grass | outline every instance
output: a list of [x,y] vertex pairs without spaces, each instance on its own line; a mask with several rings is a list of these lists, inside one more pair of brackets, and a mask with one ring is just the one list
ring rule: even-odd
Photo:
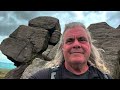
[[4,79],[5,75],[11,70],[9,69],[1,69],[0,67],[0,79]]

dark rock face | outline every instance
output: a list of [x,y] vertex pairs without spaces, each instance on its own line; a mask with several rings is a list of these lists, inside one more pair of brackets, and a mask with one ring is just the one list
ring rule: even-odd
[[[61,32],[59,21],[57,18],[54,18],[54,17],[48,17],[48,16],[38,17],[31,20],[29,21],[29,26],[31,26],[31,27],[43,28],[47,30],[50,30],[51,32],[54,32],[54,30],[60,30]],[[53,30],[53,31],[52,30]]]
[[43,28],[49,31],[50,39],[49,44],[53,45],[57,44],[60,38],[61,34],[61,30],[59,22],[60,21],[56,18],[45,16],[41,17],[38,17],[33,19],[29,21],[29,26],[37,28]]
[[[61,31],[59,21],[57,18],[49,17],[40,17],[33,19],[29,21],[29,26],[21,25],[12,33],[10,34],[9,38],[4,39],[2,42],[0,46],[0,48],[3,54],[7,56],[9,60],[11,60],[17,67],[18,68],[14,69],[7,74],[5,78],[9,78],[16,79],[20,78],[22,75],[22,74],[26,68],[27,67],[30,65],[35,58],[40,57],[40,59],[45,59],[44,62],[46,59],[42,55],[42,53],[49,47],[47,46],[52,46],[51,49],[57,44],[59,40],[61,35]],[[53,59],[53,55],[51,56],[49,56],[49,61]],[[39,63],[37,62],[33,61],[36,63]],[[34,63],[33,66],[34,68]],[[45,57],[47,57],[46,55]]]
[[50,42],[49,43],[53,44],[51,45],[56,45],[60,39],[61,33],[59,30],[55,30],[52,34],[51,39],[50,37]]
[[32,75],[36,73],[38,71],[43,68],[43,66],[48,62],[39,58],[35,58],[32,62],[24,71],[21,76],[21,79],[27,79]]
[[87,28],[91,30],[94,29],[104,28],[107,29],[114,29],[105,22],[102,22],[98,23],[92,24]]
[[41,51],[44,51],[47,47],[49,40],[49,35],[47,30],[40,28],[41,29],[37,29],[27,26],[20,25],[22,26],[18,27],[18,29],[14,30],[16,31],[12,33],[9,38],[5,39],[1,44],[1,51],[6,55],[10,57],[16,61],[21,62],[27,62],[32,59],[33,56],[32,55],[36,54]]
[[120,74],[120,66],[118,58],[117,60],[118,56],[118,51],[120,50],[119,46],[120,48],[120,39],[119,41],[120,37],[120,30],[118,29],[112,29],[112,28],[107,26],[107,29],[104,25],[104,29],[101,24],[97,25],[97,26],[98,27],[100,28],[95,28],[94,27],[95,26],[93,23],[93,26],[91,25],[90,25],[92,28],[88,30],[91,32],[93,39],[97,40],[98,41],[94,42],[95,46],[99,47],[97,48],[102,48],[105,52],[103,53],[105,61],[103,62],[105,62],[107,67],[110,71],[111,72],[111,76],[115,78],[119,78]]
[[20,79],[23,72],[24,72],[25,68],[27,68],[28,65],[26,64],[27,65],[22,65],[8,72],[6,76],[5,75],[5,79]]

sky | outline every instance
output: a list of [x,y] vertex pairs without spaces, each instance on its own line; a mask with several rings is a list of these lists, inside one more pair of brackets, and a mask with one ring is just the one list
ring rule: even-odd
[[[120,24],[120,11],[0,11],[0,43],[6,38],[20,26],[18,25],[26,25],[28,26],[29,19],[30,20],[37,17],[42,16],[50,16],[58,18],[61,26],[61,33],[63,32],[64,28],[64,24],[69,22],[74,21],[81,22],[87,27],[91,24],[101,22],[106,22],[106,23],[114,28],[117,28]],[[8,60],[6,56],[2,54],[1,50],[0,52],[0,62],[13,63],[9,60]]]

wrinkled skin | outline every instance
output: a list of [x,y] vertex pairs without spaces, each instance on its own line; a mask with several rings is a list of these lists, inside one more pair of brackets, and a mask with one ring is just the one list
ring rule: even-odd
[[88,70],[87,61],[89,58],[91,50],[90,44],[88,40],[88,36],[85,30],[85,29],[80,26],[76,26],[76,27],[71,28],[67,30],[64,34],[64,39],[63,37],[64,41],[62,47],[62,49],[65,61],[65,65],[66,69],[67,69],[72,72],[76,74],[80,74],[86,72],[84,71]]

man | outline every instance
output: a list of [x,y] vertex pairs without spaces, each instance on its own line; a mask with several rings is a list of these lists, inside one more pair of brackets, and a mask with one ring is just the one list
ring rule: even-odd
[[46,68],[43,69],[39,71],[28,79],[111,79],[108,75],[103,73],[105,70],[105,72],[109,72],[109,70],[107,70],[102,60],[103,60],[100,55],[100,53],[98,49],[92,44],[92,40],[89,32],[85,27],[84,25],[78,22],[71,22],[73,23],[66,24],[65,29],[62,36],[61,37],[59,44],[59,46],[56,54],[55,59],[45,65]]

